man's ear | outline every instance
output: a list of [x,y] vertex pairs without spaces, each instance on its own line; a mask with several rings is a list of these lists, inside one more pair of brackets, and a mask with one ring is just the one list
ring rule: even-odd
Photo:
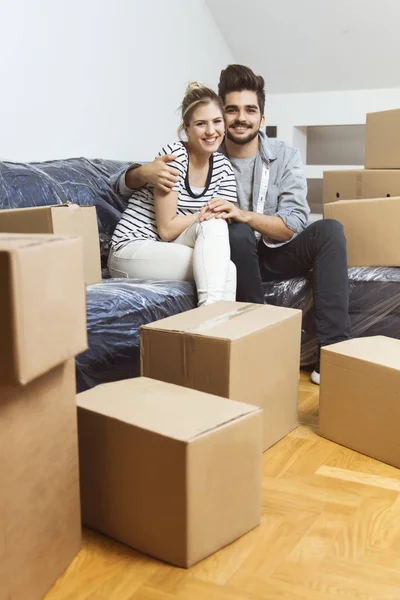
[[260,129],[264,127],[266,120],[265,115],[263,115],[261,119],[260,125]]

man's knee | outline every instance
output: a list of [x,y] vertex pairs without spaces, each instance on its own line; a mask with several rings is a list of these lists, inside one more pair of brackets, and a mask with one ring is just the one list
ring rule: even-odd
[[321,219],[323,220],[315,221],[310,227],[315,227],[318,232],[319,236],[327,239],[336,238],[344,238],[344,230],[343,225],[339,222],[333,219]]
[[247,224],[243,223],[233,223],[228,226],[229,232],[229,236],[231,248],[232,252],[233,251],[241,249],[249,249],[256,246],[257,242],[254,231]]
[[328,244],[330,246],[345,247],[346,242],[343,225],[339,222],[333,219],[322,219],[311,224],[307,229],[317,245],[316,247],[319,248]]

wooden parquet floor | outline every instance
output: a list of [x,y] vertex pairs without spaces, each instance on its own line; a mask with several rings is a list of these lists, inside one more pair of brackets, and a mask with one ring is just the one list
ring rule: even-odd
[[46,600],[344,600],[400,600],[400,471],[321,438],[316,433],[319,389],[308,381],[309,375],[302,372],[300,383],[300,426],[263,455],[263,514],[262,525],[231,545],[188,570],[178,569],[139,554],[128,548],[93,532],[85,530],[83,549],[47,596]]

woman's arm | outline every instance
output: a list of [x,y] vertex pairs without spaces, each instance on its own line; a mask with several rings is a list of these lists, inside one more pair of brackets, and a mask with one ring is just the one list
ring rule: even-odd
[[199,218],[199,214],[197,213],[186,216],[177,216],[176,213],[178,197],[178,192],[172,192],[166,193],[158,191],[155,187],[154,192],[155,209],[157,229],[160,236],[163,241],[171,241],[177,238],[182,232]]

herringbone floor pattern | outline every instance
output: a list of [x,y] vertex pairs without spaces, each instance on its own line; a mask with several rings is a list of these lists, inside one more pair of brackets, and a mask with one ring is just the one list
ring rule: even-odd
[[111,540],[89,531],[85,530],[83,549],[45,600],[354,600],[400,600],[400,471],[318,437],[315,433],[318,409],[318,388],[307,381],[310,375],[302,373],[300,383],[300,427],[264,454],[263,481],[263,516],[261,526],[233,544],[188,570],[174,568],[139,554]]

